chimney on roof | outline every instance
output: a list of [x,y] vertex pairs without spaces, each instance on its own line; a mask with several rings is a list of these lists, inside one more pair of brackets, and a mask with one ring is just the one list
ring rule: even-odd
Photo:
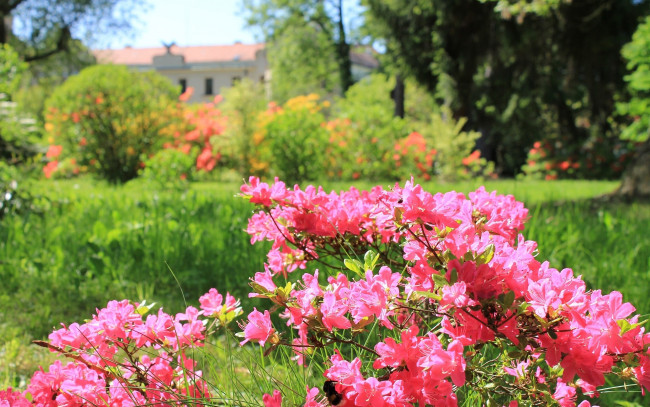
[[242,42],[238,40],[237,40],[233,43],[236,44],[242,44]]

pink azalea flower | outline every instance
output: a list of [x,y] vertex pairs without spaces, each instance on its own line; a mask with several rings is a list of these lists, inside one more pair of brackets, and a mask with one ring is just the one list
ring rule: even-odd
[[558,401],[561,407],[574,407],[576,399],[576,391],[574,387],[569,386],[562,381],[558,380],[555,393],[553,394],[553,398]]
[[346,303],[337,299],[335,294],[331,292],[326,292],[323,297],[323,302],[321,305],[320,310],[322,314],[322,323],[330,332],[334,329],[332,328],[347,329],[351,327],[351,323],[345,316],[348,310],[348,307]]
[[267,342],[275,332],[270,319],[270,314],[268,310],[265,310],[264,314],[261,313],[255,308],[248,316],[249,321],[246,325],[244,329],[245,340],[240,343],[241,346],[250,341],[259,342],[262,347]]
[[323,373],[330,380],[337,382],[341,385],[346,386],[351,386],[355,383],[364,379],[360,371],[361,365],[361,361],[359,358],[355,358],[351,363],[343,359],[337,350],[331,357],[332,366]]
[[263,396],[263,402],[265,407],[281,407],[282,401],[282,395],[280,391],[278,390],[274,390],[273,392],[273,396],[270,395],[265,393]]
[[319,393],[319,389],[315,387],[311,389],[310,390],[307,386],[307,391],[305,403],[302,407],[326,407],[326,405],[327,404],[316,401],[316,397],[317,397]]
[[0,390],[0,407],[29,407],[33,405],[27,400],[22,393],[12,391],[12,388],[9,388],[3,391]]
[[200,308],[204,311],[204,315],[208,316],[216,314],[220,312],[223,305],[223,296],[214,288],[210,288],[209,292],[199,298]]

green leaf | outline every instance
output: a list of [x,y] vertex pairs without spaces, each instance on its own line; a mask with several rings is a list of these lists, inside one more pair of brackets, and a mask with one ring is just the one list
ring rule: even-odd
[[415,294],[419,295],[423,297],[430,298],[439,301],[443,298],[439,295],[429,291],[415,291]]
[[358,274],[358,275],[362,275],[364,274],[362,270],[363,265],[357,260],[349,259],[345,259],[344,261],[344,265],[350,270]]
[[432,277],[436,286],[439,287],[448,286],[450,285],[445,276],[438,274],[433,274]]
[[513,304],[515,299],[515,295],[514,291],[509,291],[509,292],[505,294],[503,301],[503,305],[505,309],[509,309],[512,305]]
[[365,253],[364,258],[364,270],[369,270],[373,271],[376,265],[379,258],[379,253],[376,253],[371,250],[370,250]]
[[152,307],[154,307],[156,303],[147,304],[145,299],[138,306],[136,309],[136,312],[141,315],[145,315],[150,311]]
[[475,260],[477,265],[487,264],[491,261],[494,256],[495,252],[495,247],[492,243],[486,247],[486,249],[484,252],[477,256]]
[[621,319],[616,321],[618,325],[621,329],[620,335],[622,335],[629,331],[633,330],[634,329],[639,326],[643,325],[648,321],[646,320],[637,323],[631,324],[625,319]]
[[450,272],[449,284],[453,285],[454,284],[458,281],[458,273],[456,269],[452,269],[451,274]]

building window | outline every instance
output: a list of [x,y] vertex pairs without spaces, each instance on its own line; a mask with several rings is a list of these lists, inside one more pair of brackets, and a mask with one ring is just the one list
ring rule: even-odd
[[206,78],[205,81],[205,95],[212,95],[213,93],[213,79],[211,78]]
[[231,86],[234,86],[241,81],[241,77],[237,76],[233,77],[232,76]]
[[181,95],[183,92],[184,94],[187,89],[187,80],[185,79],[179,79],[179,84],[181,87]]

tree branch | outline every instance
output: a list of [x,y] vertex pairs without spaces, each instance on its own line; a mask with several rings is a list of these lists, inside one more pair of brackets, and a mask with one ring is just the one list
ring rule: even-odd
[[47,51],[30,56],[25,57],[25,62],[29,63],[35,61],[45,59],[55,54],[69,50],[69,45],[71,38],[70,30],[69,26],[65,26],[59,31],[59,36],[57,40],[56,47]]

